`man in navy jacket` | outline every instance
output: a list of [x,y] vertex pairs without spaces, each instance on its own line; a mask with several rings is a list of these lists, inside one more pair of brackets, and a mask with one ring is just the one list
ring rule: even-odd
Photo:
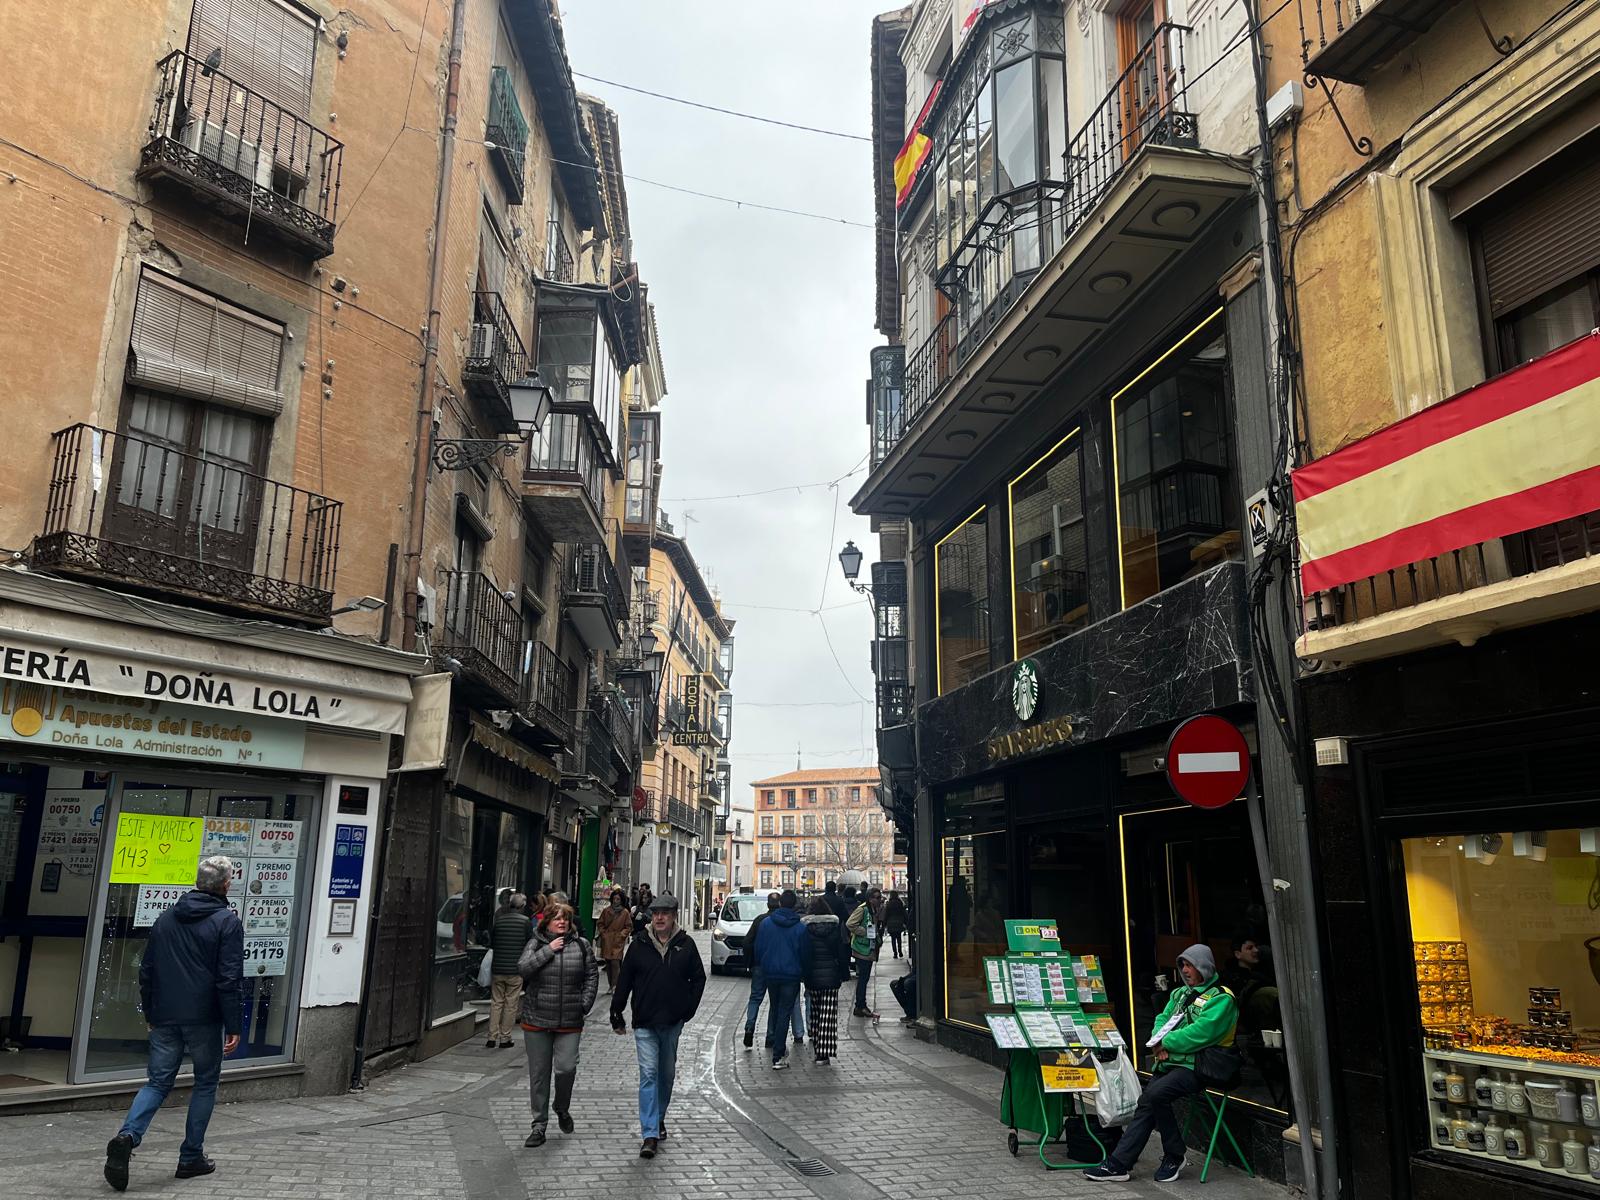
[[215,1103],[222,1059],[238,1047],[242,1025],[242,980],[243,936],[241,920],[226,902],[233,869],[230,859],[218,855],[199,863],[195,887],[158,918],[150,932],[139,972],[142,1011],[149,1026],[148,1082],[137,1095],[119,1133],[108,1143],[104,1176],[115,1190],[126,1190],[131,1154],[174,1085],[185,1050],[193,1060],[194,1078],[187,1115],[186,1136],[180,1148],[176,1178],[183,1179],[213,1173],[216,1164],[204,1154],[204,1137]]
[[767,915],[753,941],[753,962],[765,978],[770,1004],[768,1018],[767,1046],[771,1049],[774,1069],[786,1069],[788,1065],[787,1035],[810,952],[810,938],[801,921],[797,908],[797,895],[791,888],[781,893],[779,909]]

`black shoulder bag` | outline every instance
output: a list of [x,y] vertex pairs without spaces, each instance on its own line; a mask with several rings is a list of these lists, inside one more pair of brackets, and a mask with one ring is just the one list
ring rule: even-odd
[[[1236,1046],[1224,1046],[1219,1044],[1205,1047],[1196,1052],[1194,1066],[1195,1074],[1203,1086],[1228,1091],[1239,1083],[1242,1070],[1242,1056]],[[1189,1009],[1202,992],[1192,992],[1183,1007],[1186,1020],[1192,1020]],[[1219,992],[1233,995],[1228,989],[1219,985]]]

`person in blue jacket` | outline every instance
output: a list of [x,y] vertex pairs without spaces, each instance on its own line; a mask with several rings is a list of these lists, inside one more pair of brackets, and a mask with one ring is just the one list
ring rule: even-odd
[[214,1107],[223,1058],[239,1047],[242,1025],[243,934],[241,920],[226,901],[234,867],[228,857],[216,856],[199,862],[195,887],[158,917],[149,934],[139,972],[142,1013],[149,1027],[148,1083],[137,1094],[118,1134],[108,1144],[103,1175],[116,1191],[127,1189],[129,1160],[173,1086],[186,1051],[192,1059],[194,1080],[175,1177],[180,1180],[213,1173],[216,1164],[204,1154],[204,1138]]
[[754,964],[761,972],[767,986],[769,1002],[767,1046],[771,1050],[774,1070],[787,1069],[789,1065],[787,1035],[810,953],[810,939],[798,913],[796,893],[790,888],[782,892],[778,909],[768,914],[757,933],[753,948]]

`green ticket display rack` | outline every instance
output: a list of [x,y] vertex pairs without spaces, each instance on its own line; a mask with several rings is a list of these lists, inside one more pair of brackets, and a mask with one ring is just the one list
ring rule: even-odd
[[[989,1003],[1012,1008],[1010,1012],[984,1015],[996,1045],[1008,1052],[1008,1065],[1001,1096],[1001,1119],[1012,1128],[1007,1141],[1013,1155],[1024,1145],[1035,1147],[1042,1163],[1051,1170],[1082,1169],[1100,1162],[1055,1161],[1047,1156],[1045,1146],[1065,1140],[1070,1119],[1082,1120],[1084,1131],[1104,1155],[1104,1148],[1087,1120],[1082,1096],[1098,1085],[1096,1050],[1123,1050],[1125,1042],[1106,1009],[1108,1000],[1102,968],[1094,955],[1074,955],[1064,949],[1054,921],[1025,919],[1006,921],[1008,954],[982,960]],[[1018,1130],[1038,1134],[1037,1141],[1019,1139]]]

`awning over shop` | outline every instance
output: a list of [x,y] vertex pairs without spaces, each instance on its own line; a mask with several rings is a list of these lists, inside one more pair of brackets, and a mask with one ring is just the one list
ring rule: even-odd
[[1310,595],[1469,546],[1600,510],[1600,332],[1586,337],[1418,413],[1295,471],[1292,477],[1304,593]]
[[470,719],[470,734],[472,742],[480,746],[496,757],[553,784],[561,783],[561,773],[552,761],[507,737],[477,717],[473,715]]

